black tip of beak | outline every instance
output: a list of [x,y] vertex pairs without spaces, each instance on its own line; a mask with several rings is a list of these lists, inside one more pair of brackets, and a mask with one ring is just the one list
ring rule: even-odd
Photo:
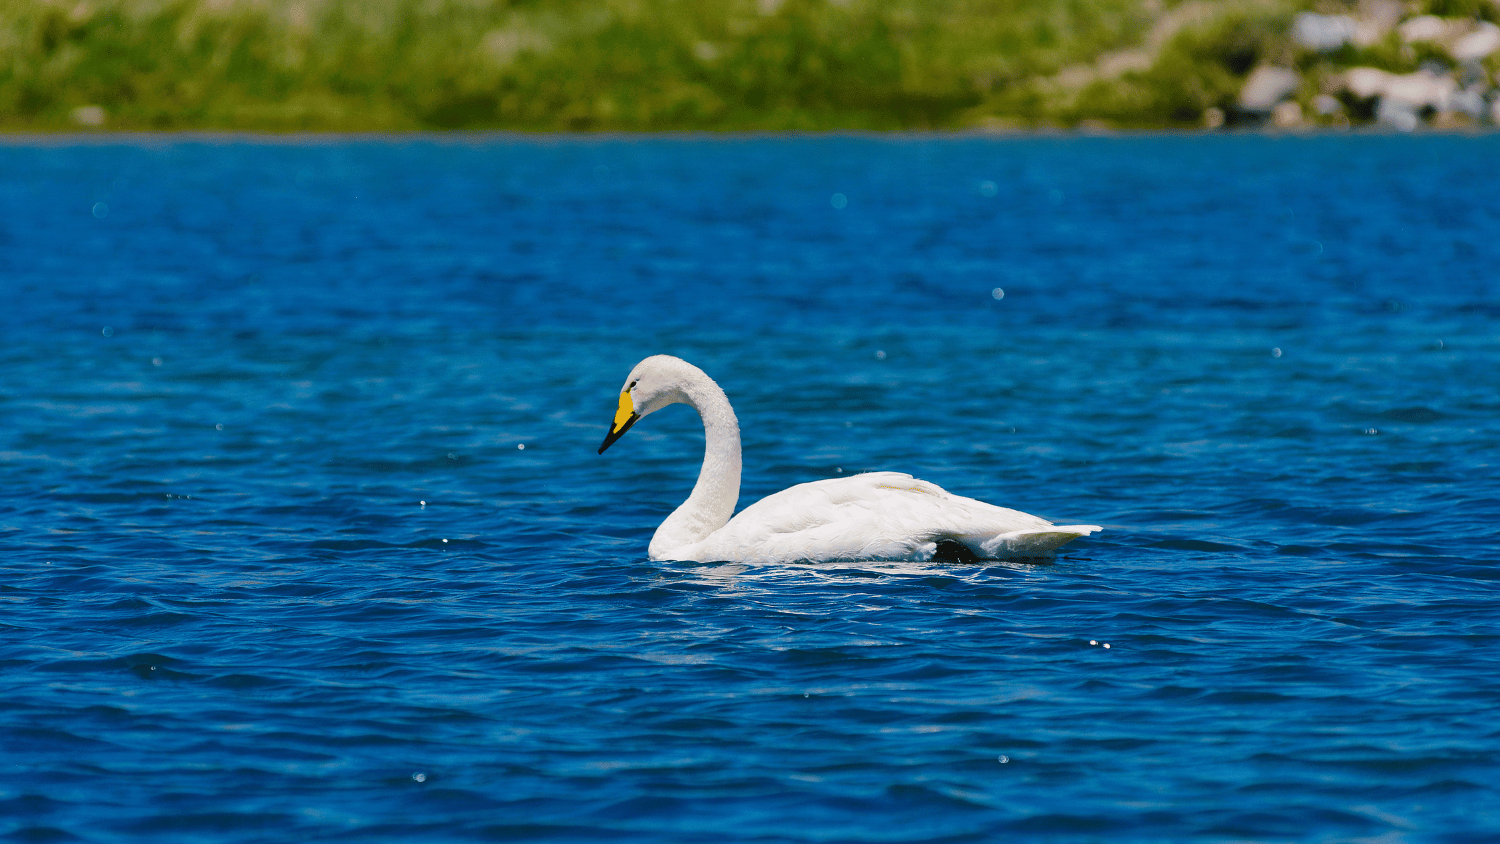
[[617,430],[612,429],[607,435],[599,448],[597,453],[602,455],[606,449],[627,432],[640,417],[639,415],[633,414],[627,419],[626,423]]

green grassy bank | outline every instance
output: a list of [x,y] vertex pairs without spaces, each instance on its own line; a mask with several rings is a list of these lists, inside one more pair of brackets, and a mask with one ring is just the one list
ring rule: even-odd
[[1290,17],[1311,3],[1298,0],[903,0],[285,0],[0,0],[0,130],[173,129],[378,131],[438,128],[542,130],[784,130],[1069,126],[1091,120],[1122,127],[1198,126],[1205,108],[1230,105],[1252,65],[1286,56]]

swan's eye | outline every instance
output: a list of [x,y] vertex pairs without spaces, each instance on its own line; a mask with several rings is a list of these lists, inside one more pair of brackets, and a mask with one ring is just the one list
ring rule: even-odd
[[632,381],[626,386],[626,391],[632,390],[639,381]]

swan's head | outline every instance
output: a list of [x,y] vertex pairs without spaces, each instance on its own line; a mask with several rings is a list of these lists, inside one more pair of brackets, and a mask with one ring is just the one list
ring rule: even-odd
[[708,380],[706,375],[696,367],[678,358],[666,355],[651,356],[637,364],[625,381],[621,391],[617,410],[608,432],[598,451],[601,454],[627,431],[639,419],[674,403],[692,403],[685,389],[688,384],[698,379]]

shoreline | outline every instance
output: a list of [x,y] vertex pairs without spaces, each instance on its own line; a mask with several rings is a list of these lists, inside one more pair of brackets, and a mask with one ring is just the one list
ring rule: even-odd
[[1408,132],[1382,124],[1352,127],[1266,127],[1219,129],[1077,129],[1055,128],[1024,129],[884,130],[681,130],[580,132],[556,131],[429,129],[377,131],[277,132],[270,131],[193,129],[153,131],[135,130],[108,131],[9,132],[0,129],[0,146],[103,145],[125,142],[279,143],[291,146],[370,141],[418,140],[459,144],[508,140],[550,143],[578,143],[641,140],[723,141],[843,138],[894,140],[1056,139],[1223,138],[1255,136],[1276,139],[1343,137],[1422,137],[1431,136],[1484,137],[1500,135],[1500,126],[1422,127]]

